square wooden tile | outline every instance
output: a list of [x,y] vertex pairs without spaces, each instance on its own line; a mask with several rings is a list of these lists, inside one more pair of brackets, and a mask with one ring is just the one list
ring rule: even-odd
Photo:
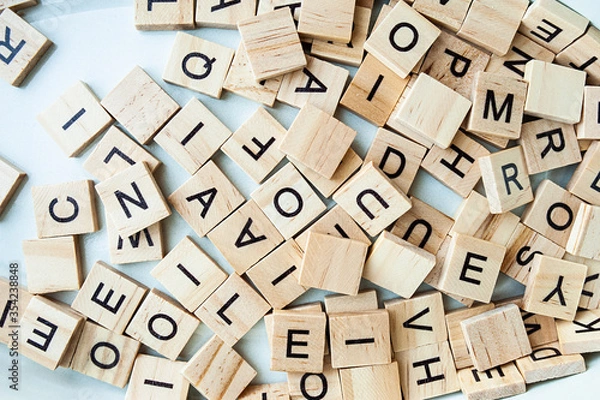
[[26,176],[26,174],[5,160],[0,157],[0,216],[6,207],[11,199]]
[[[12,346],[12,338],[9,336],[13,330],[12,326],[19,324],[23,316],[23,312],[19,315],[11,314],[9,312],[17,309],[25,311],[29,303],[34,296],[24,288],[18,285],[14,290],[14,283],[12,287],[10,281],[3,277],[0,280],[0,308],[4,317],[0,319],[0,343],[7,345],[10,349]],[[15,264],[11,267],[9,264],[9,269],[15,270]],[[19,296],[16,300],[14,299],[15,295]]]
[[585,154],[582,161],[577,167],[575,171],[567,185],[567,189],[578,197],[587,202],[594,205],[600,205],[600,144],[597,142],[593,142]]
[[558,54],[555,59],[556,63],[578,69],[587,73],[587,83],[591,85],[600,85],[600,64],[596,55],[600,49],[600,30],[591,24],[585,34]]
[[473,365],[461,326],[461,322],[475,316],[494,309],[495,305],[492,303],[470,307],[472,308],[459,309],[448,312],[445,317],[448,334],[449,343],[451,347],[453,357],[455,361],[455,365],[457,370],[473,366]]
[[581,354],[569,354],[563,355],[560,349],[560,345],[557,341],[534,349],[529,356],[516,360],[516,366],[527,384],[550,380],[585,372],[586,370],[585,360]]
[[257,0],[219,0],[215,2],[214,0],[197,0],[195,18],[196,24],[200,27],[209,27],[229,29],[236,29],[238,22],[254,16],[257,5]]
[[497,73],[522,79],[525,75],[525,66],[530,60],[535,59],[547,62],[553,62],[555,54],[518,32],[514,38],[509,51],[502,57],[493,53],[486,68],[486,72]]
[[194,1],[190,0],[176,1],[177,2],[169,1],[135,0],[134,6],[135,22],[136,29],[141,30],[185,30],[194,29]]
[[[318,374],[313,373],[291,372],[287,374],[289,394],[291,400],[305,400],[307,396],[320,397],[324,400],[343,400],[339,374],[337,369],[333,369],[327,356],[324,362],[322,373]],[[348,369],[341,371],[350,371]]]
[[588,267],[587,274],[578,307],[584,309],[595,309],[600,308],[600,261],[571,255],[572,254],[565,253],[563,257],[564,260],[586,265]]
[[304,0],[300,12],[298,28],[299,33],[312,38],[348,43],[351,40],[354,17],[354,12],[355,0],[335,0],[324,3],[317,0]]
[[377,291],[373,289],[361,292],[354,296],[344,295],[340,295],[336,294],[332,295],[327,295],[324,299],[326,312],[329,314],[338,313],[372,311],[376,310],[379,308],[378,304]]
[[185,365],[185,362],[179,361],[171,361],[163,358],[142,354],[138,354],[135,360],[125,398],[125,400],[134,400],[138,398],[153,398],[168,397],[174,400],[186,400],[189,389],[189,383],[180,372]]
[[264,398],[276,400],[289,400],[289,391],[287,382],[282,382],[278,383],[266,384],[252,385],[247,387],[238,398],[240,400],[256,400]]
[[339,371],[340,376],[344,400],[355,400],[372,398],[376,398],[382,400],[390,400],[399,399],[402,397],[397,361],[386,365],[377,365],[354,368],[343,369]]
[[440,2],[433,0],[415,0],[413,3],[413,8],[435,22],[447,29],[454,32],[458,31],[466,17],[469,8],[472,0],[460,0],[451,4],[448,2]]
[[578,312],[573,321],[557,320],[557,329],[561,352],[564,354],[574,354],[596,352],[600,350],[600,332],[598,325],[600,321],[600,310],[584,310]]
[[164,247],[163,232],[160,221],[128,237],[122,237],[117,231],[109,217],[105,218],[107,228],[108,244],[110,256],[110,260],[112,264],[125,264],[150,261],[157,261],[162,259],[164,255]]
[[526,392],[525,382],[519,371],[513,362],[504,365],[496,367],[484,372],[480,372],[473,368],[469,368],[458,371],[458,377],[462,391],[468,400],[482,398],[495,399],[522,394]]

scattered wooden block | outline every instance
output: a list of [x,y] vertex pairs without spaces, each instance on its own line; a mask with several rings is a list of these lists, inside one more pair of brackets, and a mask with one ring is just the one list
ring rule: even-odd
[[362,158],[351,148],[349,148],[333,175],[330,179],[324,177],[310,168],[298,161],[293,159],[292,157],[288,157],[297,170],[306,178],[311,185],[321,193],[324,197],[328,198],[332,196],[342,184],[346,182],[361,166],[363,162]]
[[30,25],[12,10],[8,8],[2,12],[0,19],[0,31],[4,33],[3,46],[6,50],[0,58],[3,62],[0,69],[0,78],[12,85],[17,87],[21,85],[24,80],[29,74],[53,43]]
[[145,295],[148,289],[136,281],[101,261],[97,261],[92,268],[72,304],[72,308],[94,321],[118,334],[122,334]]
[[500,214],[512,210],[533,200],[533,195],[530,181],[521,146],[517,146],[509,149],[500,151],[487,156],[480,157],[478,161],[491,213],[496,214]]
[[28,291],[34,294],[53,293],[61,291],[73,291],[77,290],[81,287],[82,279],[80,261],[77,238],[73,236],[33,240],[27,240],[22,242],[22,247],[27,273]]
[[188,173],[193,174],[205,164],[233,133],[196,98],[192,98],[165,126],[157,135],[154,140],[182,166]]
[[[431,48],[425,57],[420,71],[432,77],[467,98],[471,98],[473,85],[477,72],[484,71],[490,59],[490,55],[474,46],[449,33],[442,31],[440,35]],[[427,7],[438,8],[447,8],[447,6],[454,7],[451,1],[442,6],[440,2],[434,2],[431,0],[420,0],[418,4],[427,3]],[[465,1],[461,0],[453,3],[455,5],[464,5]],[[470,0],[466,1],[470,4]]]
[[497,367],[484,372],[479,372],[475,369],[468,368],[458,371],[458,378],[461,389],[468,400],[487,399],[498,399],[525,393],[526,389],[525,382],[519,371],[513,362]]
[[364,267],[363,277],[372,282],[405,298],[411,298],[433,268],[436,262],[434,255],[384,230],[373,245]]
[[557,327],[560,349],[563,354],[574,354],[596,352],[600,351],[600,330],[597,325],[600,321],[600,310],[584,310],[577,313],[573,321],[557,320]]
[[460,28],[466,16],[472,0],[461,0],[454,2],[440,2],[433,0],[415,0],[413,4],[413,8],[441,26],[453,32],[457,32]]
[[98,228],[95,200],[93,193],[93,180],[82,180],[51,185],[35,186],[32,189],[33,204],[38,238],[48,238],[69,235],[75,235],[96,232]]
[[535,199],[526,209],[522,216],[522,220],[525,225],[564,248],[572,231],[576,216],[579,209],[583,202],[572,194],[548,179],[544,179],[539,185],[535,193]]
[[527,283],[533,260],[538,255],[545,255],[556,258],[562,258],[565,253],[564,249],[539,233],[520,223],[519,223],[511,237],[507,246],[507,250],[502,264],[501,271],[524,285]]
[[327,314],[369,311],[373,311],[378,309],[377,291],[373,290],[370,290],[361,292],[354,296],[344,295],[327,295],[324,299]]
[[303,256],[303,252],[294,240],[288,240],[248,270],[246,274],[255,286],[274,309],[282,309],[288,305],[297,298],[306,292],[306,288],[298,283],[298,278]]
[[[314,302],[308,303],[295,306],[291,306],[286,309],[281,311],[288,312],[292,312],[312,314],[318,314],[323,312],[323,306],[321,301],[316,301]],[[271,346],[274,334],[274,316],[275,312],[281,310],[273,310],[273,312],[265,315],[264,320],[265,329],[268,341]],[[329,355],[329,349],[328,342],[326,339],[325,344],[325,355]],[[326,363],[327,359],[324,360]]]
[[118,233],[111,220],[107,216],[106,221],[108,235],[110,259],[112,264],[126,264],[131,263],[162,260],[164,254],[164,244],[160,221],[134,234],[124,238]]
[[451,218],[434,208],[414,197],[411,197],[412,207],[407,213],[400,217],[391,229],[391,233],[429,252],[429,253],[436,254],[447,235],[454,222]]
[[542,0],[536,2],[529,7],[523,18],[519,31],[528,38],[550,50],[554,53],[558,53],[577,39],[584,34],[590,21],[560,2],[555,0]]
[[399,102],[399,106],[389,119],[393,119],[408,131],[431,140],[442,149],[449,148],[461,124],[471,107],[471,101],[426,74],[421,73],[418,77],[404,100]]
[[339,238],[344,238],[351,239],[362,242],[369,246],[372,244],[368,237],[351,217],[338,205],[336,205],[316,221],[306,230],[295,239],[296,242],[304,252],[307,245],[309,232],[313,232],[318,233],[332,235]]
[[407,84],[409,79],[400,77],[371,54],[367,54],[344,94],[341,100],[340,104],[357,114],[378,126],[383,126],[386,122],[399,99]]
[[516,366],[527,384],[550,380],[585,372],[586,368],[585,361],[581,354],[571,354],[563,355],[560,350],[560,345],[557,341],[534,349],[529,356],[516,360]]
[[578,197],[587,202],[594,205],[600,205],[600,144],[597,142],[593,142],[587,151],[582,161],[577,167],[575,171],[567,185],[567,189]]
[[523,309],[534,313],[571,321],[575,316],[587,274],[587,266],[546,256],[540,255],[534,259],[523,299]]
[[74,347],[83,326],[85,318],[62,303],[55,302],[40,296],[34,296],[29,302],[20,321],[19,340],[18,347],[20,354],[51,370],[55,370],[63,360],[69,361],[67,355],[69,347]]
[[189,388],[189,382],[180,373],[181,369],[185,366],[185,362],[179,361],[172,361],[161,358],[143,354],[139,354],[135,360],[128,388],[126,393],[125,400],[134,400],[140,398],[156,399],[167,398],[175,400],[186,400]]
[[[332,368],[329,357],[326,357],[323,365],[323,371],[320,373],[312,373],[290,372],[287,374],[288,380],[289,395],[291,400],[307,400],[311,398],[320,398],[323,400],[342,400],[342,390],[340,382],[340,377],[337,370]],[[350,371],[347,369],[341,371]]]
[[377,310],[352,313],[329,314],[329,321],[332,367],[337,368],[343,368],[385,364],[389,364],[391,360],[390,327],[389,316],[387,310]]
[[257,385],[248,386],[242,393],[239,398],[239,400],[260,400],[264,399],[273,400],[289,400],[288,386],[287,382],[278,383]]
[[194,29],[194,0],[170,1],[135,0],[134,9],[135,27],[139,30],[185,30]]
[[577,256],[599,260],[600,258],[600,250],[597,245],[598,232],[599,226],[598,216],[600,213],[600,207],[582,203],[576,216],[570,236],[566,245],[566,250],[570,253]]
[[252,193],[251,197],[287,241],[326,210],[326,206],[294,166],[288,163]]
[[529,5],[529,2],[525,0],[511,0],[504,3],[502,7],[498,7],[494,0],[473,0],[466,17],[463,22],[458,32],[458,36],[463,38],[486,49],[496,54],[501,56],[506,54],[519,27],[523,16]]
[[409,210],[412,205],[410,199],[402,192],[380,171],[371,162],[362,167],[360,171],[334,194],[333,198],[370,236],[375,236]]
[[229,29],[235,29],[238,22],[254,16],[257,5],[257,0],[239,0],[235,1],[219,0],[199,0],[196,4],[196,11],[195,18],[196,24],[200,27],[211,27]]
[[522,79],[525,75],[525,66],[530,60],[535,59],[546,62],[553,62],[555,54],[518,32],[514,38],[509,51],[505,55],[501,56],[493,54],[486,68],[486,72],[495,73]]
[[477,160],[481,157],[491,154],[485,147],[476,141],[470,138],[462,130],[457,133],[449,147],[445,149],[435,146],[432,147],[423,160],[421,166],[430,174],[462,197],[467,197],[472,191],[481,178],[481,174]]
[[136,66],[101,102],[102,106],[141,144],[148,144],[154,136],[181,107],[140,67]]
[[[19,324],[22,318],[23,313],[18,314],[14,311],[21,310],[25,311],[29,303],[34,296],[24,288],[19,286],[14,283],[11,286],[11,281],[2,277],[0,280],[0,309],[2,310],[0,320],[0,343],[4,343],[11,351],[19,346],[18,338],[14,334],[13,330],[15,326]],[[9,269],[15,266],[9,265]]]
[[355,368],[350,368],[339,370],[344,400],[355,400],[372,398],[376,398],[382,400],[389,400],[400,399],[402,396],[397,361],[386,365],[377,365]]
[[495,367],[520,358],[531,353],[531,348],[519,309],[515,304],[509,304],[483,313],[462,321],[461,325],[468,350],[475,368],[479,371],[485,371]]
[[53,104],[37,115],[37,120],[68,157],[73,157],[79,155],[95,138],[112,124],[113,119],[100,104],[96,96],[85,83],[79,81],[64,92]]
[[257,183],[261,183],[275,168],[286,155],[278,149],[279,145],[287,131],[271,114],[261,107],[239,128],[234,132],[232,137],[220,148],[227,155],[245,172]]
[[234,350],[223,342],[216,334],[187,362],[181,373],[199,392],[209,400],[235,400],[258,373]]
[[406,78],[423,57],[440,34],[440,30],[423,16],[402,1],[391,10],[389,14],[372,33],[364,45],[365,50],[374,56],[395,73],[402,78]]
[[263,104],[270,107],[274,105],[282,80],[281,76],[276,77],[257,82],[254,77],[244,45],[240,43],[235,54],[222,88],[238,95]]
[[568,124],[574,124],[579,122],[581,118],[586,73],[571,68],[536,60],[532,60],[526,64],[524,80],[529,84],[524,110],[526,114]]
[[37,0],[2,0],[0,3],[0,11],[9,8],[15,11],[34,6],[38,4]]
[[325,331],[327,318],[324,312],[312,313],[285,311],[275,311],[273,315],[273,324],[272,339],[270,343],[271,349],[271,356],[270,369],[274,371],[319,373],[323,371],[323,363],[326,335]]
[[482,314],[495,308],[495,304],[491,303],[468,308],[451,311],[445,316],[449,342],[457,370],[473,366],[473,365],[462,329],[461,322],[475,316]]
[[156,279],[189,311],[194,312],[227,278],[227,274],[202,250],[190,238],[186,236],[162,259],[150,273]]
[[70,367],[75,371],[110,384],[123,389],[127,384],[140,346],[139,342],[126,336],[111,331],[91,322],[86,321],[75,351]]
[[187,88],[210,96],[219,99],[226,76],[234,54],[232,49],[184,32],[178,32],[162,77],[166,82]]
[[238,274],[242,274],[285,240],[276,228],[253,200],[249,200],[209,233],[208,237]]
[[306,67],[306,60],[291,13],[287,8],[281,9],[246,19],[238,23],[238,29],[240,33],[242,43],[245,47],[251,68],[256,81],[272,78]]
[[343,91],[349,74],[348,70],[330,63],[313,57],[307,56],[307,64],[303,69],[291,72],[283,76],[282,82],[277,95],[277,100],[294,107],[301,108],[308,103],[331,115],[334,114]]
[[596,309],[600,308],[600,261],[574,256],[565,252],[563,259],[569,261],[585,265],[588,267],[587,274],[578,307],[581,309]]
[[485,303],[489,303],[500,271],[506,248],[500,245],[470,236],[461,234],[455,234],[452,239],[449,250],[445,260],[442,276],[439,284],[443,290],[456,295],[473,299]]
[[126,334],[173,361],[175,361],[194,333],[200,322],[193,315],[189,314],[174,301],[156,289],[152,289],[146,297],[133,317],[126,330]]
[[390,316],[391,338],[394,352],[399,352],[420,347],[434,343],[445,342],[448,337],[444,315],[444,307],[441,293],[437,292],[426,292],[418,295],[410,299],[396,299],[385,301],[384,305]]
[[354,12],[355,0],[337,0],[324,3],[314,0],[304,0],[302,4],[299,17],[298,32],[303,35],[313,38],[347,43],[351,40],[354,17]]
[[213,161],[208,161],[203,167],[168,197],[168,201],[199,236],[203,237],[244,203],[245,198]]
[[357,133],[352,129],[330,115],[307,102],[300,111],[279,145],[280,150],[326,178],[331,178],[342,161]]
[[228,346],[232,346],[250,330],[271,308],[269,304],[247,283],[234,272],[195,312],[196,316],[220,337]]
[[396,354],[396,359],[398,363],[400,372],[400,379],[403,395],[408,398],[424,399],[455,392],[460,390],[459,384],[455,368],[452,361],[452,356],[448,342],[444,342],[436,343],[401,352]]
[[600,88],[593,86],[585,86],[584,91],[584,96],[582,118],[579,124],[576,125],[577,138],[578,140],[587,139],[592,139],[596,140],[600,138]]
[[161,162],[133,140],[116,126],[111,126],[100,140],[94,149],[83,164],[83,167],[99,181],[103,181],[111,177],[137,163],[146,163],[151,171],[154,172]]
[[304,286],[317,288],[343,294],[357,295],[369,245],[352,239],[340,238],[331,235],[309,232],[307,244],[299,275],[299,283]]
[[148,166],[142,162],[134,165],[103,181],[95,186],[96,190],[104,205],[105,210],[120,235],[127,237],[139,232],[169,216],[171,212]]
[[4,210],[22,182],[26,175],[25,173],[21,171],[4,159],[0,158],[0,216]]
[[590,25],[586,33],[558,54],[555,59],[556,63],[583,71],[587,73],[587,82],[591,85],[600,85],[600,64],[598,61],[597,55],[600,50],[600,30],[592,25]]

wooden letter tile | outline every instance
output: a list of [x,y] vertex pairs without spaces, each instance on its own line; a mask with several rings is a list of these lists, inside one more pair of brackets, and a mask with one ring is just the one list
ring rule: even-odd
[[585,155],[582,161],[577,167],[567,186],[569,191],[588,203],[595,205],[600,205],[600,142],[594,141],[590,146]]
[[160,129],[181,107],[140,67],[136,66],[101,102],[102,106],[140,143],[147,144]]
[[0,215],[1,215],[23,180],[25,178],[26,174],[15,167],[0,157]]
[[560,345],[560,349],[563,354],[574,354],[596,352],[600,351],[600,328],[597,323],[600,323],[600,310],[585,310],[577,313],[573,321],[558,320],[557,325],[558,337]]
[[502,7],[498,7],[498,4],[493,0],[473,0],[466,17],[458,32],[459,36],[486,49],[496,54],[501,56],[506,54],[510,48],[511,43],[520,25],[523,16],[530,2],[526,0],[509,0],[503,3]]
[[93,180],[82,180],[52,185],[36,186],[32,188],[33,203],[38,237],[43,238],[90,233],[98,230],[95,199],[93,192]]
[[180,372],[185,365],[185,362],[169,360],[144,354],[139,354],[135,360],[125,399],[126,400],[135,400],[140,398],[153,399],[164,399],[183,400],[187,399],[189,388],[189,383]]
[[140,346],[139,342],[126,336],[111,331],[91,322],[87,321],[80,336],[70,367],[75,371],[113,385],[123,389],[128,382]]
[[373,246],[364,267],[363,277],[368,280],[405,298],[410,298],[415,292],[433,268],[436,262],[434,255],[384,230]]
[[238,24],[241,40],[246,50],[249,63],[256,81],[273,78],[305,67],[307,62],[295,26],[291,13],[285,6],[284,8],[241,21]]
[[137,30],[185,30],[194,29],[194,0],[188,0],[168,1],[154,0],[135,0],[134,12],[135,14],[135,25]]
[[20,10],[25,8],[32,7],[38,4],[38,0],[2,0],[0,3],[0,11],[9,8],[14,11]]
[[70,157],[79,155],[95,138],[112,124],[113,119],[100,104],[96,96],[84,82],[78,82],[63,93],[59,99],[39,114],[37,119],[46,131],[57,143],[64,153]]
[[162,230],[160,221],[128,237],[122,237],[118,232],[111,220],[107,216],[106,221],[108,234],[110,259],[112,264],[124,264],[149,261],[157,261],[162,259],[164,255],[164,244]]
[[440,30],[423,16],[401,0],[391,11],[388,16],[375,29],[365,44],[365,50],[374,56],[387,67],[402,78],[406,78],[412,70],[423,57],[440,34]]
[[532,60],[526,64],[524,80],[529,84],[525,106],[525,114],[569,124],[574,124],[579,122],[581,118],[586,73],[571,68],[536,60]]
[[542,255],[534,258],[523,299],[523,309],[534,313],[571,321],[575,316],[587,274],[587,266]]
[[335,0],[324,3],[317,0],[303,0],[299,18],[298,32],[303,35],[314,38],[346,43],[351,40],[354,20],[354,12],[355,0]]
[[111,177],[137,163],[146,163],[152,172],[162,163],[118,128],[115,126],[111,126],[101,139],[83,164],[83,167],[98,180],[102,181]]
[[495,308],[495,304],[486,304],[471,308],[455,310],[445,315],[449,341],[457,370],[473,366],[473,365],[461,326],[461,322],[470,318],[491,310]]
[[34,296],[29,302],[20,321],[20,333],[18,349],[20,354],[51,370],[55,370],[67,356],[68,348],[75,345],[84,323],[85,318],[64,304],[52,301],[40,296]]
[[438,24],[454,32],[459,30],[466,16],[472,0],[462,0],[450,2],[440,2],[436,0],[415,0],[413,4],[413,8]]
[[573,228],[570,235],[566,246],[566,250],[573,255],[600,260],[600,250],[597,245],[600,223],[600,207],[582,203],[576,216],[573,224]]
[[516,364],[526,383],[529,384],[573,375],[585,372],[586,368],[585,361],[581,354],[571,354],[563,355],[560,349],[560,345],[557,341],[540,347],[534,348],[532,352],[529,356],[516,360]]
[[584,96],[582,120],[576,125],[577,137],[579,140],[584,139],[600,139],[600,88],[595,86],[586,86],[584,89]]
[[525,382],[519,371],[513,362],[481,372],[471,368],[465,369],[458,371],[458,377],[462,391],[468,400],[493,400],[521,394],[526,392]]
[[329,314],[329,319],[332,367],[337,368],[343,368],[365,366],[370,365],[389,364],[391,360],[390,325],[389,316],[387,310],[377,310],[352,313]]
[[390,118],[408,131],[430,140],[443,149],[449,148],[460,126],[471,107],[471,101],[451,89],[428,75],[421,72],[416,80],[413,87],[407,92],[405,99],[400,101],[398,107],[392,114]]
[[162,77],[166,82],[187,88],[219,99],[221,95],[222,87],[234,54],[232,49],[184,32],[178,32]]
[[213,161],[209,161],[179,188],[168,197],[169,202],[200,237],[204,236],[240,206],[245,200],[242,195]]
[[509,304],[483,313],[462,321],[461,325],[466,343],[475,368],[479,371],[485,371],[495,367],[520,358],[531,353],[531,348],[519,309],[515,304]]
[[73,236],[23,241],[22,247],[27,273],[27,278],[28,290],[32,293],[36,294],[78,290],[81,286],[82,280],[80,261],[77,238]]
[[240,396],[237,400],[261,400],[265,399],[270,400],[289,400],[288,382],[282,382],[280,383],[265,384],[259,385],[254,385],[248,386]]
[[258,373],[234,350],[223,342],[216,334],[188,361],[181,373],[199,392],[209,400],[235,400]]
[[530,60],[535,59],[551,63],[554,59],[554,53],[539,45],[530,39],[517,32],[509,50],[505,55],[501,56],[493,54],[486,68],[486,72],[496,73],[521,79],[525,77],[525,66]]
[[357,133],[352,129],[330,115],[309,103],[307,103],[300,111],[279,145],[279,149],[326,178],[331,178],[342,161]]
[[333,198],[370,236],[375,236],[409,210],[412,205],[410,199],[401,191],[379,170],[370,162],[362,167],[360,171],[334,194]]
[[249,200],[208,234],[208,237],[238,274],[242,274],[249,268],[278,246],[284,239],[276,228],[253,200]]
[[587,72],[587,82],[591,85],[600,85],[600,63],[597,56],[600,50],[600,30],[591,24],[586,33],[557,55],[555,60],[559,64]]
[[156,279],[189,311],[194,312],[227,278],[227,274],[187,236],[156,265],[156,267],[149,273]]
[[456,371],[452,361],[452,356],[448,342],[435,343],[395,354],[399,366],[402,391],[405,398],[425,399],[455,392],[460,389]]
[[34,296],[25,289],[13,283],[7,279],[0,277],[0,308],[5,316],[0,321],[0,343],[6,344],[11,351],[19,346],[17,335],[14,334],[13,326],[18,325],[23,316],[23,311],[18,315],[14,311],[18,310],[25,311],[29,303]]
[[[309,400],[312,398],[319,398],[323,400],[343,400],[340,382],[340,377],[337,369],[332,369],[329,357],[325,358],[322,373],[312,373],[288,372],[288,381],[289,395],[292,400]],[[350,371],[348,368],[340,371]]]
[[377,291],[373,289],[367,291],[361,292],[354,296],[344,295],[328,295],[324,297],[326,311],[328,314],[352,312],[371,311],[378,309]]
[[245,172],[257,183],[261,183],[275,168],[286,155],[279,150],[278,146],[287,132],[285,128],[268,112],[264,108],[260,107],[240,128],[234,132],[232,137],[220,148],[227,155]]
[[195,21],[199,27],[210,27],[230,29],[235,29],[238,22],[254,16],[256,9],[256,0],[197,0],[196,5],[196,10]]
[[120,235],[128,237],[168,217],[171,212],[151,172],[146,164],[138,163],[122,171],[110,178],[96,185],[96,190],[104,205],[105,210]]
[[182,166],[188,173],[193,174],[214,155],[214,154],[233,133],[196,98],[192,98],[167,124],[157,135],[154,140]]
[[386,365],[376,365],[356,368],[340,369],[340,376],[344,400],[378,399],[379,400],[396,400],[402,398],[402,395],[397,361]]
[[232,346],[250,330],[271,308],[269,304],[247,283],[234,272],[196,311],[195,315],[223,340],[227,345]]
[[298,283],[298,278],[303,256],[303,252],[294,240],[288,240],[248,270],[246,274],[264,297],[274,309],[282,309],[307,291],[306,289]]
[[585,309],[596,309],[600,308],[600,261],[575,256],[565,253],[563,258],[568,261],[586,265],[588,267],[587,274],[578,307]]
[[105,327],[119,334],[123,333],[131,318],[148,290],[138,282],[99,260],[93,267],[85,280],[72,305],[73,309],[78,311],[87,317]]
[[479,158],[479,165],[491,213],[496,214],[500,214],[512,210],[533,200],[533,195],[530,181],[523,154],[522,148],[519,146],[513,148],[497,152],[490,155]]
[[30,25],[11,9],[5,9],[0,16],[0,31],[4,34],[2,42],[3,53],[0,57],[0,78],[14,86],[20,86],[23,81],[50,47],[53,43]]
[[437,292],[427,292],[414,297],[411,299],[395,299],[384,302],[384,305],[390,316],[391,338],[394,352],[399,352],[435,343],[445,342],[448,336],[444,316],[444,307],[441,293]]
[[317,288],[343,294],[357,295],[367,253],[368,245],[362,242],[313,232],[309,232],[307,244],[299,275],[299,283],[304,286]]

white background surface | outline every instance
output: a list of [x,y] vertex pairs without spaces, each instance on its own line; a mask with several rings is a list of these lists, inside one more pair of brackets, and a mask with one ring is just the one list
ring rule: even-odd
[[[234,132],[257,108],[258,104],[224,91],[221,101],[164,83],[161,78],[175,36],[175,32],[139,32],[134,29],[132,0],[66,1],[41,1],[42,5],[22,12],[25,18],[56,44],[21,88],[13,88],[0,81],[0,154],[28,173],[28,177],[18,194],[0,218],[0,275],[7,278],[9,262],[18,262],[21,267],[21,283],[27,284],[20,241],[36,237],[31,194],[31,186],[94,178],[81,167],[94,146],[90,146],[80,157],[68,159],[35,120],[35,116],[54,101],[78,79],[87,83],[101,99],[137,64],[141,66],[182,106],[195,95]],[[125,391],[67,369],[49,370],[25,358],[21,358],[20,392],[8,391],[7,370],[9,360],[7,348],[0,345],[0,399],[122,399]],[[531,385],[521,399],[557,398],[562,396],[580,399],[597,398],[597,379],[600,375],[600,357],[586,355],[589,371],[584,374],[548,383]],[[286,379],[285,374],[269,372],[269,352],[262,320],[235,347],[259,372],[255,383],[279,382]],[[458,196],[421,171],[410,193],[452,216],[461,200]],[[229,273],[232,269],[207,239],[199,239],[185,222],[175,212],[163,225],[166,250],[172,249],[184,236],[189,235]],[[84,236],[80,246],[83,256],[83,267],[86,274],[96,260],[109,261],[104,214],[101,201],[97,201],[102,230]],[[146,147],[165,164],[157,170],[156,177],[165,195],[170,194],[189,178],[188,174],[155,143]],[[361,156],[365,155],[377,128],[340,107],[335,116],[359,131],[353,147]],[[233,162],[219,152],[214,159],[247,198],[256,186]],[[145,285],[165,291],[149,274],[156,262],[116,266]],[[238,32],[201,28],[192,33],[235,49],[239,40]],[[596,0],[564,0],[571,6],[600,26],[600,9]],[[188,359],[213,333],[202,324],[182,354],[182,359]],[[523,293],[523,286],[505,278],[500,280],[494,298],[498,299]],[[270,111],[287,129],[295,117],[297,110],[277,103]],[[533,177],[534,185],[547,177],[564,186],[574,168],[566,168]],[[325,292],[312,290],[295,303],[303,303],[322,298]],[[75,292],[51,296],[71,304]],[[379,290],[381,300],[394,297],[390,292]],[[192,387],[189,398],[202,398]],[[463,397],[458,393],[443,398],[456,399]],[[142,346],[142,352],[154,354],[147,348]],[[382,2],[377,1],[375,16]],[[450,301],[446,306],[455,307]],[[350,68],[352,76],[356,69]]]

